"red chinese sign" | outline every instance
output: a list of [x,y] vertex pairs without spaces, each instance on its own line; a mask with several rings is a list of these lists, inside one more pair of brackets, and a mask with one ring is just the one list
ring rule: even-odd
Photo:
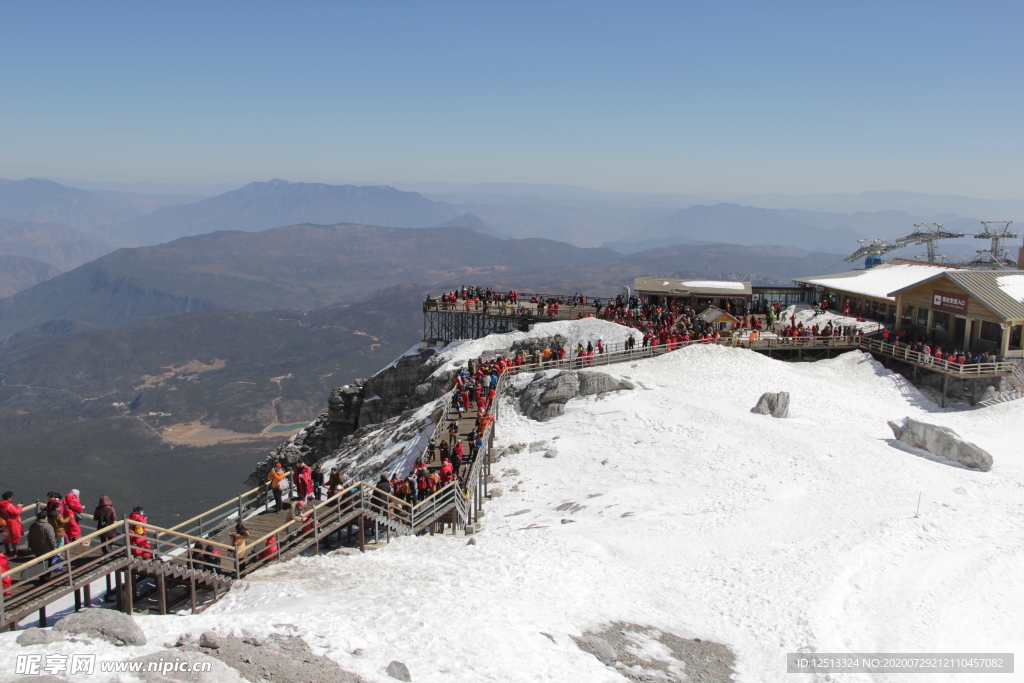
[[968,298],[964,293],[956,293],[937,290],[933,290],[933,308],[940,311],[962,314],[967,314]]

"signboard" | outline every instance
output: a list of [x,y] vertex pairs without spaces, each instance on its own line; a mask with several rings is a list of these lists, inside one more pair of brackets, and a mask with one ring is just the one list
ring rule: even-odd
[[669,293],[684,295],[690,295],[690,290],[686,289],[674,288],[669,289]]
[[937,290],[933,290],[933,300],[932,307],[936,310],[953,313],[963,314],[967,314],[968,298],[965,294]]

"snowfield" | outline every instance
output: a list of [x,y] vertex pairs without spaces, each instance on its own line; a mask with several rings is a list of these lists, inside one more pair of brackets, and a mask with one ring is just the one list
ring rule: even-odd
[[[738,682],[1021,681],[1024,675],[786,674],[786,652],[1024,652],[1024,449],[1020,438],[1024,401],[958,412],[938,408],[907,382],[859,351],[816,363],[786,363],[740,349],[696,345],[658,358],[601,369],[636,383],[636,390],[570,400],[564,416],[539,424],[503,405],[496,446],[542,441],[559,452],[554,459],[526,449],[493,465],[505,495],[488,501],[475,546],[449,536],[403,538],[366,555],[302,558],[264,570],[199,616],[137,617],[152,643],[130,656],[157,650],[183,633],[291,633],[370,682],[392,682],[384,671],[391,659],[407,663],[414,682],[621,682],[626,679],[577,647],[569,637],[614,621],[632,622],[725,644],[735,652]],[[994,455],[992,472],[972,471],[895,442],[885,422],[909,416],[951,427]],[[1,635],[0,671],[13,672],[16,652],[81,652],[80,643],[18,648],[11,633]],[[761,392],[790,391],[790,420],[749,413]],[[125,648],[92,647],[108,659],[126,658]]]

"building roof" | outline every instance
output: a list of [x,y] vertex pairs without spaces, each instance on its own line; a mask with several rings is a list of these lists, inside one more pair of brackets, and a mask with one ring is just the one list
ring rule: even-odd
[[1009,271],[989,270],[961,270],[957,269],[940,273],[924,280],[891,292],[893,296],[922,284],[940,279],[950,280],[1003,319],[1024,319],[1024,270]]
[[637,277],[634,281],[634,291],[643,292],[689,295],[750,296],[752,291],[750,282],[700,280],[686,280],[667,278],[645,277]]
[[739,319],[727,312],[714,306],[710,306],[696,316],[696,318],[708,323],[712,323],[719,320],[723,317],[727,317],[737,324]]
[[913,286],[930,278],[955,269],[944,264],[920,263],[884,263],[872,268],[827,275],[821,275],[804,278],[794,278],[794,282],[810,285],[817,285],[854,294],[895,301],[890,292]]

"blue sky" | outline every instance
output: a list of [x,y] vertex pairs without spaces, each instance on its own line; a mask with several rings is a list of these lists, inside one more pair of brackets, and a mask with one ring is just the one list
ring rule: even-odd
[[999,198],[1024,198],[1024,57],[1019,39],[1024,23],[1024,1],[1007,2],[503,2],[3,3],[0,25],[0,176],[192,182],[281,178],[333,182],[493,181],[575,184],[611,190],[696,193],[822,193],[893,189]]

